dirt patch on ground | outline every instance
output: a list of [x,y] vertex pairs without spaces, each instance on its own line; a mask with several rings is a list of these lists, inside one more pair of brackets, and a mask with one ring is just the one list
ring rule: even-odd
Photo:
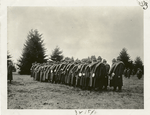
[[20,75],[14,74],[12,84],[9,84],[9,80],[8,83],[8,105],[8,109],[142,109],[144,108],[143,79],[139,80],[136,76],[132,76],[130,79],[126,78],[124,78],[124,84],[122,92],[113,92],[111,88],[108,89],[108,91],[98,92],[100,91],[93,91],[91,92],[87,90],[82,90],[79,88],[74,88],[74,87],[61,84],[55,84],[43,82],[34,81],[29,75]]

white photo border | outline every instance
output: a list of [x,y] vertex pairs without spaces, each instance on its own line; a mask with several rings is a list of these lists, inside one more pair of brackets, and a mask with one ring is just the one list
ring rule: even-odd
[[[2,0],[1,3],[1,17],[0,15],[1,22],[1,26],[0,31],[1,29],[0,46],[0,70],[1,92],[1,111],[2,115],[28,115],[32,114],[41,115],[41,114],[46,115],[54,114],[59,115],[76,115],[76,114],[75,110],[66,110],[68,109],[61,110],[57,109],[49,110],[41,110],[43,109],[37,110],[35,109],[29,110],[7,109],[7,76],[7,48],[7,7],[10,6],[139,6],[137,0],[88,0]],[[115,110],[108,109],[102,110],[104,109],[96,109],[96,115],[106,115],[106,114],[110,115],[114,114],[129,115],[148,115],[150,112],[150,85],[149,80],[150,82],[150,76],[148,68],[149,68],[150,60],[150,53],[149,51],[150,47],[149,42],[150,44],[150,34],[149,30],[150,26],[150,8],[148,7],[144,12],[144,39],[144,72],[145,70],[144,74],[145,78],[144,76],[144,109],[136,109],[138,110],[132,109],[122,109],[124,110],[114,109]],[[148,1],[148,6],[150,3],[150,1]]]

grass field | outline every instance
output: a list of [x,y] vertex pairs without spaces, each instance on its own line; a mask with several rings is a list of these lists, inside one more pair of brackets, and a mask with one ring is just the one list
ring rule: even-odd
[[108,91],[99,92],[97,91],[93,91],[91,92],[87,90],[81,90],[80,88],[76,88],[69,86],[61,84],[54,84],[36,81],[35,81],[28,75],[22,75],[14,74],[12,84],[9,84],[9,80],[8,83],[8,101],[7,105],[8,109],[144,109],[144,97],[143,78],[139,80],[136,76],[131,76],[130,80],[127,78],[123,78],[124,84],[122,92],[114,92],[113,93],[112,88],[108,88]]

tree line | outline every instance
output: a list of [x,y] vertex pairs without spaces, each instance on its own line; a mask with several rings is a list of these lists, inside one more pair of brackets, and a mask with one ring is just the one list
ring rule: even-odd
[[[19,60],[17,64],[19,71],[20,74],[30,74],[30,69],[32,65],[32,63],[48,63],[49,61],[62,62],[64,61],[69,62],[79,62],[92,63],[92,61],[102,60],[102,57],[100,56],[96,57],[95,55],[89,56],[91,57],[84,58],[80,60],[77,58],[75,61],[73,57],[64,57],[63,53],[58,46],[52,51],[52,55],[51,53],[49,60],[47,57],[48,57],[46,54],[46,49],[44,46],[44,41],[42,38],[42,34],[39,33],[37,29],[29,31],[27,38],[25,42],[23,50]],[[125,48],[123,48],[120,52],[119,57],[120,55],[121,60],[124,62],[126,70],[128,68],[133,71],[133,75],[134,74],[136,73],[138,68],[140,68],[144,73],[144,66],[142,61],[140,57],[136,57],[136,58],[134,61],[130,59],[130,55],[127,53],[127,49]],[[7,60],[10,61],[11,61],[12,56],[8,53],[7,54]]]

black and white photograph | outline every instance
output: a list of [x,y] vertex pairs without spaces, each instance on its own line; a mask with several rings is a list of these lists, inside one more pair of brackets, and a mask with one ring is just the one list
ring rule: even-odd
[[6,49],[7,54],[6,65],[6,73],[7,77],[2,76],[6,79],[6,106],[7,110],[65,110],[73,110],[75,115],[88,114],[86,113],[93,115],[97,113],[96,110],[145,110],[145,83],[144,81],[147,76],[145,74],[144,39],[144,13],[148,7],[146,3],[141,5],[137,0],[137,6],[68,6],[14,6],[16,5],[7,6],[7,21],[6,19],[7,27]]

